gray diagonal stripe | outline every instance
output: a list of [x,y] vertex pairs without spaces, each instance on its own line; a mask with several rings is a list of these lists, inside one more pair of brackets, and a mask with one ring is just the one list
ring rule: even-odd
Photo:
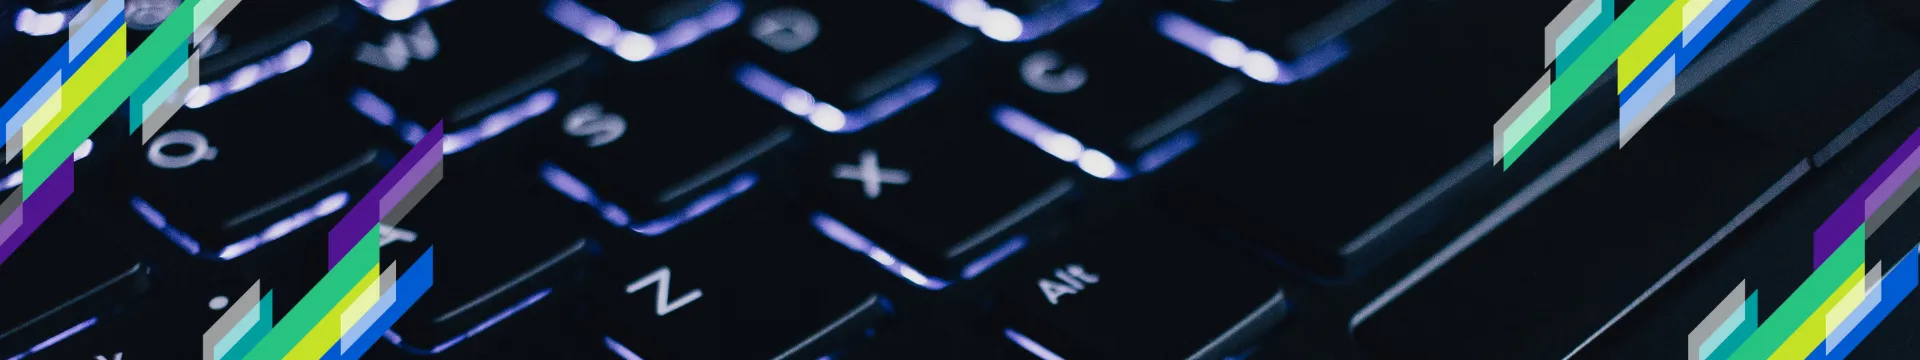
[[[194,34],[189,43],[196,44],[206,39],[207,37],[242,0],[226,0],[220,4],[213,12],[209,14],[205,21],[197,26],[194,31]],[[205,6],[204,1],[198,6]]]
[[[1871,238],[1876,230],[1885,222],[1892,213],[1908,200],[1920,185],[1919,179],[1910,175],[1907,180],[1900,185],[1893,194],[1888,197],[1882,205],[1870,213],[1865,225],[1865,236]],[[1916,169],[1915,174],[1920,174],[1920,169]]]
[[[237,326],[239,321],[255,310],[260,300],[261,281],[257,281],[240,297],[238,302],[228,308],[226,312],[218,319],[213,327],[203,334],[203,360],[216,360],[214,348],[219,341],[230,333]],[[259,319],[259,321],[271,321],[271,319]]]
[[187,95],[200,84],[199,76],[201,51],[195,51],[190,53],[184,64],[186,71],[186,76],[178,88],[173,90],[166,100],[144,119],[141,125],[142,129],[141,143],[146,144],[183,105]]
[[[66,27],[69,35],[69,43],[74,44],[90,43],[92,39],[82,40],[78,38],[82,35],[80,29],[84,28],[87,23],[93,19],[110,0],[95,0],[90,2],[86,5],[69,20]],[[111,37],[115,29],[103,29],[97,36],[106,36]],[[79,49],[74,49],[68,53],[69,60],[76,59],[79,55]],[[123,1],[120,7],[124,10],[124,0]]]
[[[22,209],[22,204],[24,191],[13,191],[0,206],[0,222],[4,222],[6,218],[10,217],[16,212]],[[9,234],[0,234],[0,246],[4,246],[8,242]],[[20,225],[16,225],[8,232],[17,231]],[[24,214],[22,214],[22,221],[24,221]]]
[[1556,40],[1560,35],[1565,33],[1572,24],[1593,4],[1595,0],[1574,0],[1555,17],[1547,26],[1544,33],[1545,65],[1550,67],[1558,55]]
[[[1686,350],[1689,360],[1698,360],[1702,357],[1697,351],[1709,336],[1730,318],[1738,310],[1745,297],[1745,281],[1741,280],[1723,301],[1712,310],[1707,317],[1690,332],[1687,337],[1687,346]],[[1753,321],[1752,319],[1742,321]]]
[[[1622,131],[1620,137],[1618,147],[1623,149],[1633,135],[1643,128],[1659,110],[1670,103],[1675,93],[1675,87],[1670,83],[1665,86],[1639,111]],[[1670,61],[1667,65],[1673,65]]]
[[1538,100],[1540,96],[1548,91],[1552,82],[1552,71],[1547,71],[1542,76],[1502,117],[1493,127],[1493,159],[1496,165],[1501,161],[1507,149],[1504,148],[1503,134],[1532,103]]
[[435,164],[414,188],[408,190],[400,202],[395,205],[380,222],[384,224],[398,224],[417,204],[444,177],[444,162]]

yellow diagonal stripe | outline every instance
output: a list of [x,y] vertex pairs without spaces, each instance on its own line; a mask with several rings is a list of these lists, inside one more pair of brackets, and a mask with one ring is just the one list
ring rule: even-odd
[[369,285],[367,289],[360,291],[358,296],[352,301],[341,316],[339,327],[341,333],[345,334],[363,319],[375,304],[377,304],[382,296],[382,286],[377,282]]
[[[16,134],[16,138],[9,141],[31,138],[39,134],[46,123],[50,121],[59,114],[63,101],[62,91],[56,91],[48,96],[47,101],[34,111]],[[11,142],[9,146],[25,147],[19,145]]]
[[1850,285],[1842,289],[1842,296],[1832,309],[1825,314],[1824,334],[1833,334],[1838,327],[1864,302],[1869,284],[1864,278],[1850,278]]
[[[1826,299],[1814,312],[1814,316],[1804,320],[1796,330],[1790,334],[1786,341],[1770,355],[1768,359],[1783,359],[1800,360],[1804,359],[1821,344],[1828,332],[1822,331],[1827,329],[1824,316],[1846,297],[1848,290],[1848,286],[1842,286]],[[1864,277],[1865,267],[1861,263],[1843,284],[1851,284],[1859,282]]]
[[[52,116],[43,118],[37,113],[24,127],[27,135],[23,151],[26,157],[31,157],[39,145],[70,115],[107,79],[126,59],[126,27],[123,25],[113,30],[113,34],[61,87],[59,92],[62,100],[57,106],[59,111]],[[51,99],[42,111],[56,106]]]
[[1713,0],[1689,0],[1684,6],[1683,18],[1680,25],[1683,29],[1691,25],[1701,14],[1708,7],[1715,1]]
[[362,294],[366,292],[378,282],[379,273],[377,265],[369,269],[367,275],[357,282],[353,289],[346,296],[333,306],[331,311],[321,319],[311,331],[306,334],[282,359],[319,359],[338,341],[342,333],[341,328],[329,325],[338,324],[341,317]]
[[1618,58],[1617,68],[1619,76],[1616,93],[1622,93],[1633,80],[1650,65],[1656,56],[1670,44],[1685,29],[1682,17],[1684,7],[1691,2],[1706,2],[1710,0],[1676,0],[1650,24],[1648,28],[1637,37]]

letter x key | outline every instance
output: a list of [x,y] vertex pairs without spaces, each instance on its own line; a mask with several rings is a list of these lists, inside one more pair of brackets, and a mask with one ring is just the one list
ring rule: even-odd
[[889,168],[883,168],[878,165],[877,154],[874,150],[866,149],[860,155],[860,164],[836,164],[834,176],[839,179],[862,181],[864,192],[869,199],[873,199],[880,195],[882,184],[904,185],[910,180],[910,174],[905,170]]

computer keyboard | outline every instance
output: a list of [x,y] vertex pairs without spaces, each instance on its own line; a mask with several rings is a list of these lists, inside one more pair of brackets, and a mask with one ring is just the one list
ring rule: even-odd
[[[1911,97],[1920,84],[1920,9],[1907,0],[1751,0],[1677,80],[1673,100],[1622,147],[1614,76],[1602,76],[1519,160],[1497,161],[1487,131],[1542,74],[1541,29],[1568,5],[1555,1],[1229,0],[246,0],[201,45],[198,86],[164,125],[129,129],[126,112],[116,113],[76,151],[74,194],[0,265],[0,360],[201,358],[204,332],[252,288],[278,292],[268,314],[281,317],[326,274],[329,229],[440,122],[445,177],[398,223],[379,225],[380,264],[407,264],[435,248],[433,286],[368,349],[365,358],[773,359],[1631,359],[1700,357],[1686,339],[1735,283],[1756,295],[1764,319],[1811,273],[1809,237],[1920,125]],[[0,85],[20,89],[68,42],[67,25],[87,0],[0,0]],[[1851,358],[1908,359],[1920,346],[1920,309],[1891,306]],[[1864,266],[1891,271],[1915,246],[1913,213],[1894,212],[1866,244]],[[131,50],[181,1],[123,0]],[[13,160],[0,195],[17,195],[24,159]],[[1600,1],[1626,10],[1634,0]]]

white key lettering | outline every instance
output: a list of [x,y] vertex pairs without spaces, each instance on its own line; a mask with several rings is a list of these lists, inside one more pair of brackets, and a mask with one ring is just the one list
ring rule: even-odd
[[[217,153],[217,149],[211,146],[207,138],[201,133],[191,130],[175,130],[158,136],[150,145],[147,157],[151,164],[157,167],[168,169],[178,169],[191,166],[201,161],[213,160]],[[163,149],[171,145],[183,145],[192,149],[185,154],[175,155],[166,153]]]
[[437,39],[426,21],[421,19],[410,32],[404,33],[398,31],[389,34],[382,45],[364,43],[360,45],[357,55],[358,61],[393,72],[402,71],[410,64],[410,60],[430,61],[437,55],[438,49]]
[[702,296],[702,291],[696,288],[685,293],[679,298],[670,300],[668,290],[671,278],[670,268],[663,266],[627,286],[626,291],[630,294],[657,282],[656,301],[655,307],[657,316],[663,316],[679,308],[689,304]]
[[1098,275],[1087,272],[1080,264],[1070,264],[1062,268],[1055,269],[1053,278],[1042,278],[1038,279],[1038,285],[1050,304],[1058,305],[1060,295],[1075,294],[1086,289],[1087,285],[1097,283],[1099,279]]
[[403,228],[393,227],[382,224],[377,226],[380,231],[380,246],[384,247],[389,244],[396,242],[404,242],[411,243],[417,239],[417,233]]
[[881,184],[906,185],[910,180],[910,173],[902,169],[879,167],[877,154],[874,150],[868,149],[860,153],[860,164],[839,164],[835,166],[834,173],[835,178],[862,182],[862,187],[865,194],[869,199],[874,199],[881,195]]
[[569,113],[563,125],[563,129],[571,136],[587,138],[589,148],[599,147],[619,139],[624,133],[627,128],[627,121],[620,115],[603,112],[602,106],[597,103],[590,103],[581,106]]
[[802,9],[790,7],[784,7],[770,10],[758,16],[751,28],[754,37],[771,48],[782,53],[790,53],[804,48],[812,43],[820,32],[820,24],[812,14]]
[[1051,94],[1060,94],[1074,91],[1084,85],[1088,79],[1088,72],[1078,64],[1064,65],[1060,55],[1052,50],[1040,50],[1023,59],[1020,70],[1024,82],[1034,89]]

